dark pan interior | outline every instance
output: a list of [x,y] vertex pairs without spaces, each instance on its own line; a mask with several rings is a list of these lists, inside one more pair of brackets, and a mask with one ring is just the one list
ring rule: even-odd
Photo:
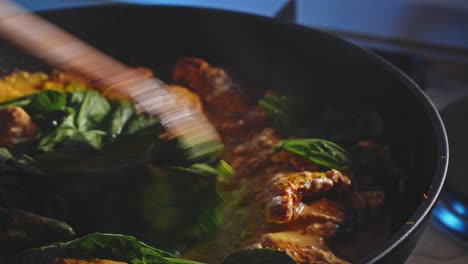
[[[438,116],[432,106],[412,82],[381,60],[368,53],[327,34],[317,31],[280,23],[267,19],[233,13],[208,10],[164,7],[144,8],[138,7],[113,7],[74,9],[44,13],[46,17],[107,53],[132,66],[143,66],[152,68],[159,77],[167,80],[176,58],[182,56],[195,56],[203,58],[215,65],[226,68],[248,91],[268,89],[275,89],[333,103],[345,109],[376,109],[385,119],[385,136],[395,159],[408,177],[408,194],[401,206],[401,214],[394,220],[394,229],[399,231],[380,251],[369,257],[369,261],[378,259],[385,253],[383,248],[391,249],[399,241],[416,230],[422,217],[426,216],[436,197],[443,181],[446,162],[446,144],[444,131]],[[4,74],[16,69],[37,70],[47,70],[48,68],[1,41],[0,46],[0,66]],[[404,224],[410,219],[416,223],[412,227]],[[429,200],[423,200],[423,194],[429,194]]]

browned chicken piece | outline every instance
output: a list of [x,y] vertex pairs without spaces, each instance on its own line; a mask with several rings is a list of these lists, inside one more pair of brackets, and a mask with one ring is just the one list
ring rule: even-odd
[[188,106],[193,108],[194,109],[202,111],[203,106],[202,105],[200,98],[196,93],[192,92],[186,88],[182,86],[176,85],[168,85],[168,89],[170,93],[178,99],[185,103]]
[[127,264],[127,262],[114,261],[110,260],[100,259],[84,260],[68,258],[56,258],[49,262],[44,264]]
[[7,146],[12,145],[17,143],[35,138],[39,131],[38,127],[34,124],[31,118],[22,108],[18,107],[6,107],[0,110],[0,146]]
[[309,196],[320,193],[326,192],[334,188],[339,191],[349,187],[351,183],[350,179],[336,170],[332,170],[325,172],[312,172],[308,171],[298,172],[280,172],[274,175],[267,187],[258,195],[256,199],[263,209],[263,214],[267,223],[286,223],[298,217],[298,207],[301,203],[303,197]]
[[230,144],[226,142],[226,146],[233,155],[233,157],[225,157],[227,158],[239,177],[243,177],[246,175],[251,175],[261,169],[265,169],[268,174],[274,174],[281,171],[316,171],[318,166],[309,160],[306,159],[287,151],[281,151],[274,154],[273,147],[279,144],[279,139],[275,132],[272,128],[267,128],[250,138],[244,142],[240,143]]
[[178,59],[172,73],[172,80],[176,83],[188,86],[204,97],[204,99],[221,94],[226,91],[231,89],[232,81],[230,77],[223,69],[211,66],[211,65],[202,59],[190,57],[183,57]]
[[[78,83],[85,87],[90,87],[90,84],[88,80],[78,75],[67,72],[67,73],[61,71],[55,70],[50,74],[50,81],[65,84],[74,83]],[[42,84],[47,86],[47,82],[45,82]],[[46,88],[48,87],[44,86],[43,89],[48,89]]]
[[323,222],[327,222],[336,224],[340,224],[345,222],[345,212],[344,208],[342,204],[328,198],[321,198],[307,204],[298,204],[297,217],[296,221],[301,222],[310,223]]
[[201,96],[209,119],[217,129],[221,136],[240,135],[244,133],[250,133],[256,129],[265,125],[268,119],[266,113],[257,107],[250,107],[247,102],[246,98],[238,90],[229,75],[221,68],[214,67],[203,60],[198,58],[185,57],[178,60],[173,70],[172,75],[173,81],[177,84],[185,86],[194,91]]
[[[243,143],[234,142],[233,144],[226,142],[227,153],[232,152],[232,157],[225,157],[236,172],[237,176],[241,178],[250,175],[252,175],[257,171],[264,168],[270,168],[272,151],[273,146],[278,145],[279,140],[272,128],[267,128]],[[276,167],[285,167],[281,164],[276,164]]]
[[319,235],[299,230],[294,230],[290,231],[286,231],[265,234],[260,237],[259,241],[253,244],[248,248],[272,248],[285,251],[290,256],[299,264],[308,264],[312,263],[317,264],[347,264],[348,262],[341,259],[334,255],[327,247],[323,238]]
[[221,68],[214,67],[202,59],[190,57],[183,57],[178,60],[172,72],[172,78],[175,83],[188,87],[200,95],[209,107],[231,114],[242,114],[246,112],[248,108],[243,97],[237,91],[233,91],[233,83],[231,77]]
[[[208,116],[210,120],[220,133],[221,135],[226,136],[234,135],[235,136],[241,136],[245,134],[251,134],[256,129],[261,127],[265,125],[267,121],[267,117],[266,113],[262,110],[258,108],[254,108],[244,113],[236,115],[231,115],[228,108],[222,109],[216,109],[216,114],[213,112],[209,113]],[[227,114],[229,117],[225,118]],[[217,100],[221,100],[219,97]]]
[[333,237],[336,233],[339,227],[339,225],[335,223],[331,222],[315,222],[313,223],[308,225],[303,231],[304,234],[312,234],[325,238],[329,238]]

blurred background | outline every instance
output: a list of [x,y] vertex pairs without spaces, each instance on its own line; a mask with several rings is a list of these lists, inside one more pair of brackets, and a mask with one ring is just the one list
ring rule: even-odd
[[370,49],[390,61],[414,79],[432,100],[439,110],[447,128],[451,151],[448,179],[441,199],[434,210],[430,223],[416,249],[407,263],[435,264],[442,263],[457,264],[468,263],[468,211],[468,180],[465,174],[468,163],[463,161],[468,149],[468,123],[465,118],[468,114],[468,0],[392,0],[386,1],[364,0],[262,0],[258,1],[246,0],[123,0],[119,1],[103,0],[17,0],[16,2],[33,11],[40,11],[53,9],[125,3],[144,5],[178,5],[232,10],[280,19],[289,22],[322,29],[338,35],[362,47]]

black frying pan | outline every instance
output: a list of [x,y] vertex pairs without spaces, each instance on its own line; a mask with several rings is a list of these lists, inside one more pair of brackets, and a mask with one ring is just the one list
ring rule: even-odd
[[[448,147],[444,127],[434,107],[413,81],[387,62],[330,34],[265,18],[230,12],[202,9],[167,7],[113,6],[63,10],[42,13],[45,17],[120,60],[130,65],[151,67],[161,79],[168,79],[170,70],[178,56],[195,56],[203,58],[215,65],[226,68],[248,90],[275,89],[332,102],[345,110],[362,109],[375,109],[383,116],[385,123],[385,136],[395,159],[408,177],[407,192],[400,209],[400,215],[393,222],[395,233],[388,241],[363,259],[361,263],[403,263],[413,249],[426,223],[443,183],[448,161]],[[1,41],[0,46],[0,65],[6,73],[16,69],[43,70],[48,68]]]

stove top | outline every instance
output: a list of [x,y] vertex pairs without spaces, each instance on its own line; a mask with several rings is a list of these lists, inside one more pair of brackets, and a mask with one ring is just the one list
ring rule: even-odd
[[468,206],[468,184],[464,172],[468,165],[464,160],[468,145],[468,123],[466,119],[468,113],[468,64],[441,62],[432,62],[426,77],[426,92],[439,110],[444,121],[446,127],[450,145],[450,163],[446,183],[439,201],[434,210],[428,226],[421,238],[415,250],[406,263],[411,264],[433,264],[444,263],[457,264],[468,263]]

